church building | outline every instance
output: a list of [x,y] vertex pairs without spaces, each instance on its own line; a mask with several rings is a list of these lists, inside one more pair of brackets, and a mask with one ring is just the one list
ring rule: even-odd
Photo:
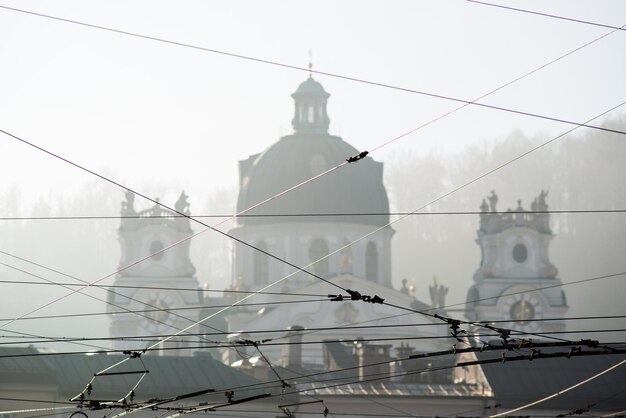
[[[565,330],[565,322],[561,320],[568,308],[561,280],[557,278],[558,271],[549,258],[549,244],[553,236],[550,226],[548,208],[546,201],[547,192],[542,190],[538,197],[532,202],[530,211],[525,210],[519,200],[517,208],[502,212],[497,212],[498,197],[493,190],[488,198],[489,204],[484,198],[481,206],[480,225],[476,241],[481,249],[481,263],[474,275],[474,283],[468,291],[466,309],[466,317],[472,321],[500,321],[498,326],[528,333],[556,332]],[[541,320],[550,317],[550,322]]]
[[[295,298],[288,293],[319,295],[345,292],[319,279],[323,278],[343,288],[382,298],[391,303],[423,310],[431,307],[414,299],[410,292],[393,289],[391,274],[391,243],[394,231],[389,224],[389,201],[383,182],[383,164],[367,156],[317,178],[321,174],[363,151],[357,149],[339,137],[330,134],[327,106],[329,95],[318,81],[309,76],[292,95],[294,102],[293,133],[283,137],[263,151],[239,162],[239,193],[236,211],[243,212],[230,234],[256,248],[238,242],[234,244],[232,276],[232,288],[240,290],[260,290],[275,282],[269,291],[283,291],[286,295],[257,295],[254,302],[270,302],[264,309],[242,307],[230,310],[226,315],[229,331],[287,329],[293,326],[308,328],[327,327],[312,334],[305,333],[302,357],[303,364],[310,368],[323,368],[330,355],[328,347],[312,341],[345,339],[398,338],[385,349],[391,354],[397,346],[411,346],[416,351],[433,351],[448,345],[440,339],[424,339],[419,342],[399,340],[408,333],[401,325],[419,322],[426,323],[418,331],[420,336],[440,337],[446,335],[447,327],[439,321],[420,315],[398,315],[406,313],[385,305],[346,300],[339,302],[326,301],[273,304]],[[365,323],[384,326],[375,330],[367,329],[341,330],[334,327],[354,323]],[[268,346],[264,351],[271,358],[281,358],[279,346]],[[308,274],[268,256],[266,252],[274,255],[313,274]],[[227,351],[224,358],[226,364],[236,361],[232,351]],[[280,193],[312,178],[310,182],[287,193]],[[276,335],[260,333],[256,339],[272,338]]]

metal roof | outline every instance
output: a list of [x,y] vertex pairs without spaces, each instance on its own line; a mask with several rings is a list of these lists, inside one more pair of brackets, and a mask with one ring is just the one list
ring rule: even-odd
[[[145,400],[153,398],[165,398],[207,389],[215,389],[223,397],[222,391],[231,388],[259,383],[259,381],[208,356],[183,357],[144,355],[139,358],[130,359],[110,371],[119,372],[149,370],[147,374],[135,391],[137,400]],[[22,347],[18,348],[0,348],[0,388],[21,383],[28,385],[39,379],[46,379],[48,384],[55,383],[60,397],[68,399],[81,393],[95,374],[128,357],[129,356],[100,354],[92,355],[60,355],[48,354],[33,356],[39,352],[33,347]],[[92,399],[117,400],[123,398],[138,381],[142,374],[124,374],[111,376],[97,376],[93,382]],[[260,390],[251,390],[247,395],[253,395]],[[9,355],[18,357],[5,357]]]

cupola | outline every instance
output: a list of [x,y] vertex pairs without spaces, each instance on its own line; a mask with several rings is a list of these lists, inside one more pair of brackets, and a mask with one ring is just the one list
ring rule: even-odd
[[300,84],[296,92],[291,95],[294,100],[295,109],[292,125],[296,133],[327,134],[330,121],[327,112],[327,101],[330,95],[324,89],[321,84],[309,76],[309,78]]

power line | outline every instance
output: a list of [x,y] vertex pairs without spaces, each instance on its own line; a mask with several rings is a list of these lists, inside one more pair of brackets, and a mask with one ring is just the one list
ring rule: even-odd
[[[515,321],[490,321],[490,326],[482,323],[472,323],[465,321],[458,321],[459,324],[463,323],[466,324],[473,324],[479,326],[485,327],[492,330],[494,329],[492,325],[496,322],[505,322],[510,323]],[[596,280],[604,278],[614,277],[623,274],[623,273],[619,274],[609,275],[604,276],[596,277],[579,281],[577,283],[585,281]],[[58,316],[61,317],[81,316],[90,315],[94,315],[92,314],[75,314],[71,315]],[[420,313],[424,313],[419,311],[415,311],[408,308],[404,308],[411,312]],[[547,286],[547,288],[552,287],[562,286],[567,284],[559,284],[551,286]],[[581,330],[582,331],[572,331],[562,332],[568,334],[576,332],[585,332]],[[312,333],[316,332],[315,330],[313,331],[306,331],[303,333]],[[332,329],[341,329],[341,327],[335,327]],[[440,316],[434,315],[435,318],[441,318]],[[146,311],[136,311],[138,313],[142,313]],[[131,313],[136,313],[134,311],[127,310]],[[608,330],[614,332],[620,330]],[[171,337],[175,335],[167,335],[167,337]],[[520,293],[528,293],[526,292],[517,292]],[[259,305],[267,305],[262,303]],[[266,304],[270,305],[273,303],[268,303]],[[405,338],[397,338],[401,340]],[[196,335],[194,334],[188,333],[191,335]],[[48,267],[42,266],[40,266],[46,268]],[[161,308],[156,310],[162,310]],[[542,290],[540,289],[534,289],[537,290]],[[475,301],[469,301],[472,302],[477,302]],[[182,309],[187,309],[186,307]],[[440,325],[445,325],[444,323]],[[27,261],[29,260],[24,260]],[[174,334],[177,335],[179,334]],[[209,334],[204,334],[207,335]],[[58,341],[61,342],[63,341]],[[199,348],[201,347],[196,347]]]
[[[154,202],[154,203],[166,208],[177,214],[188,217],[190,220],[194,220],[208,227],[207,228],[215,230],[215,231],[228,236],[229,235],[212,227],[210,227],[200,221],[194,219],[188,215],[175,210],[167,206],[148,197],[134,191],[114,181],[85,168],[62,157],[38,146],[22,139],[16,136],[4,131],[0,131],[11,137],[48,154],[65,162],[99,177],[120,187],[126,190],[145,198],[150,201]],[[478,178],[471,181],[431,202],[431,204],[462,188],[495,171],[527,155],[535,150],[540,148],[544,146],[566,134],[576,129],[582,125],[578,124],[578,125],[562,135],[559,136],[534,148],[518,157],[502,165]],[[342,166],[348,162],[345,162],[320,174],[285,191],[253,206],[254,207],[258,206],[279,196],[305,184]],[[241,241],[242,244],[249,246],[258,250],[264,253],[269,256],[287,262],[265,251],[261,250],[242,241]],[[194,234],[186,239],[182,240],[167,247],[156,253],[157,254],[167,250],[171,247],[189,239],[198,234]],[[309,272],[303,269],[300,270],[304,272],[312,275],[335,286],[339,287],[335,284]],[[151,255],[128,266],[125,268],[128,268],[149,258],[155,254],[151,254]],[[266,288],[275,284],[283,280],[283,279],[278,281],[267,286]],[[366,237],[375,233],[379,231],[377,230],[371,233],[366,235]],[[600,115],[601,116],[606,113],[614,109],[610,109],[610,110]],[[598,116],[589,120],[591,121],[595,119],[600,116]],[[111,276],[108,276],[99,280],[100,281]],[[244,213],[253,208],[248,208]],[[61,299],[50,302],[53,303]],[[205,319],[212,317],[212,315]],[[293,267],[299,268],[294,265]],[[614,107],[616,108],[622,105]],[[236,238],[230,237],[236,240]],[[424,209],[421,208],[417,210]],[[66,298],[69,294],[65,296]],[[205,230],[200,232],[207,231]],[[97,283],[98,281],[94,282]]]
[[[286,292],[288,293],[276,292],[259,292],[240,290],[234,290],[226,289],[222,290],[198,288],[181,288],[157,286],[142,286],[120,285],[93,285],[89,287],[101,289],[133,289],[152,290],[175,291],[202,293],[214,293],[237,294],[275,295],[276,296],[302,296],[326,298],[327,295],[318,294],[300,293]],[[0,280],[0,283],[26,285],[57,286],[80,287],[84,285],[74,283],[60,282],[38,282],[14,280]]]
[[[536,146],[512,159],[507,161],[463,184],[443,194],[412,212],[418,212],[456,192],[501,169],[550,144],[576,130],[579,127],[577,126],[555,137]],[[377,232],[382,229],[390,226],[409,215],[406,215],[390,222],[383,227],[379,228],[368,234],[350,243],[349,245],[353,245],[363,239]],[[623,102],[618,105],[588,120],[592,121],[626,104],[626,102]],[[424,315],[434,317],[436,316],[424,310],[419,311],[404,307],[396,306],[396,307]],[[348,246],[345,246],[330,254],[333,254]],[[481,324],[477,326],[485,326],[485,324]]]
[[[356,335],[352,337],[346,336],[337,339],[326,338],[322,340],[306,340],[298,342],[277,342],[282,338],[269,338],[256,345],[261,346],[281,346],[300,345],[304,346],[328,343],[366,343],[392,341],[415,341],[456,339],[451,335],[417,336],[387,337],[374,337],[366,338]],[[157,342],[174,334],[155,334],[157,335],[114,337],[82,337],[78,338],[66,337],[49,337],[39,340],[30,340],[19,343],[24,344],[57,343],[70,343],[78,341],[123,341],[146,342]],[[209,344],[189,345],[182,347],[165,348],[161,350],[192,350],[216,348],[232,348],[247,345],[240,342],[218,341],[209,341]],[[601,334],[621,332],[626,332],[626,328],[595,329],[588,329],[545,332],[541,334],[547,336],[573,334]],[[500,337],[501,333],[466,333],[462,335],[467,338]],[[521,331],[511,330],[512,339],[527,335]],[[185,337],[204,336],[202,333],[185,334]],[[196,339],[187,340],[183,338],[177,341],[198,343]],[[0,346],[16,344],[13,342],[0,342]],[[103,353],[107,352],[114,353],[120,351],[104,349]],[[620,342],[611,342],[611,344],[623,344]],[[70,352],[74,354],[81,354],[81,352]],[[433,325],[447,325],[442,323]],[[244,332],[249,335],[253,332]],[[562,340],[569,342],[573,340]],[[237,334],[231,332],[230,335]]]
[[[466,366],[467,362],[451,365],[436,367],[428,367],[418,370],[406,372],[395,373],[387,372],[366,374],[361,376],[358,381],[350,381],[301,389],[297,389],[287,394],[292,394],[310,391],[313,392],[325,389],[349,385],[389,379],[395,377],[405,376],[442,370],[446,370]],[[508,358],[509,361],[550,358],[561,357],[572,358],[591,355],[623,354],[625,350],[593,351],[580,351],[572,352],[559,352],[543,354],[542,353],[536,354],[522,355]],[[326,375],[334,373],[360,369],[395,362],[401,359],[394,359],[394,360],[371,363],[363,366],[356,366],[343,368],[335,370],[312,373],[300,377],[309,377],[313,376]],[[450,350],[423,354],[423,357],[431,357],[439,355],[445,355],[480,351],[480,348],[470,347],[466,349]],[[252,384],[228,389],[240,391],[256,386],[277,383],[279,381],[268,381],[260,384]],[[331,378],[325,380],[317,381],[317,383],[336,382],[337,378]],[[491,358],[483,361],[473,362],[471,363],[483,364],[492,362]],[[489,347],[489,351],[503,349],[500,347]],[[555,346],[561,343],[548,344],[548,346],[556,344]],[[411,360],[410,356],[407,360]],[[501,358],[497,359],[501,362]],[[365,379],[362,377],[370,377]]]
[[[182,311],[190,311],[208,309],[224,308],[232,305],[228,304],[225,305],[213,305],[207,306],[205,305],[189,307],[167,308],[160,308],[155,306],[153,309],[135,310],[126,309],[118,306],[117,307],[123,310],[111,312],[87,312],[68,314],[64,314],[28,317],[18,319],[19,321],[30,320],[46,320],[50,319],[90,317],[91,316],[100,316],[126,314],[143,314],[160,312],[171,313]],[[265,302],[238,304],[237,306],[241,307],[260,306],[269,306],[285,304],[296,304],[314,302],[328,302],[327,298],[323,299],[289,300],[285,301]],[[0,318],[0,321],[7,321],[12,320],[12,318]],[[188,333],[184,335],[195,335],[195,333]],[[181,317],[190,321],[194,321],[189,318]],[[152,306],[146,303],[140,302],[148,306]],[[151,320],[155,319],[145,316]],[[220,333],[228,334],[226,331]],[[218,330],[216,329],[211,327],[211,329]]]
[[503,9],[526,13],[536,15],[558,19],[568,21],[589,25],[613,29],[622,31],[625,30],[624,26],[615,26],[586,20],[571,18],[563,16],[551,14],[513,7],[497,4],[480,1],[476,0],[465,0],[471,3],[479,4]]
[[[355,383],[360,383],[413,374],[464,366],[467,363],[458,363],[458,364],[436,368],[431,367],[417,371],[413,371],[406,373],[377,373],[364,375],[363,377],[379,376],[377,378],[371,379],[360,379],[354,382],[343,382],[339,384],[329,385],[298,390],[292,393],[298,393],[302,391],[312,391],[330,388]],[[546,355],[538,355],[533,358],[549,358],[558,355],[565,357],[576,357],[586,355],[609,354],[618,354],[622,351],[618,349],[613,349],[603,344],[600,347],[603,352],[590,352],[580,351],[559,353]],[[242,385],[226,389],[241,391],[249,388],[262,386],[267,387],[271,384],[280,382],[280,380],[257,383],[255,384]],[[332,371],[333,373],[370,367],[399,360],[395,359],[389,361],[372,363],[361,366],[350,367]],[[572,345],[577,345],[581,342],[572,342],[567,344],[559,343],[545,343],[533,344],[533,347],[552,347]],[[434,355],[456,354],[458,350],[449,350],[441,352],[427,353],[422,356],[426,357],[431,357]],[[323,371],[300,376],[302,378],[328,374],[328,371]],[[466,349],[459,349],[458,353],[463,352],[469,352],[483,350],[475,347]],[[503,348],[509,347],[509,345],[503,345],[502,347],[496,346],[487,347],[486,350],[499,350]],[[528,356],[521,355],[516,358],[511,358],[510,361],[528,359]],[[596,347],[595,343],[591,341],[589,343],[592,347]],[[412,356],[407,359],[415,358],[417,356]],[[328,381],[336,381],[332,379]],[[485,361],[490,363],[490,360]],[[323,383],[323,381],[317,383]]]
[[[178,330],[180,335],[184,331],[171,324],[157,318],[148,317],[147,315],[137,312],[136,313],[129,309],[115,304],[106,300],[105,303],[127,312],[135,314],[164,325]],[[43,265],[21,257],[2,251],[0,252],[6,255],[20,260],[36,266],[84,283],[84,281],[80,279]],[[157,308],[157,311],[164,311],[163,309],[128,296],[116,293],[115,291],[108,289],[104,289],[109,293],[122,296],[132,301],[135,301],[145,306]],[[173,316],[192,322],[196,325],[201,325],[206,328],[209,328],[216,331],[222,331],[203,322],[198,322],[174,312]],[[49,281],[49,280],[21,269],[14,267],[4,263],[0,263],[8,267],[13,269],[43,280]],[[87,294],[86,296],[102,301],[103,300]],[[75,342],[75,344],[82,345],[86,345],[85,343]],[[201,335],[199,338],[204,340],[207,338]],[[31,334],[23,334],[28,336],[35,337]],[[14,322],[16,320],[13,320],[8,323]],[[103,347],[95,347],[100,349]],[[192,328],[188,327],[185,330]],[[234,348],[238,353],[237,348]]]
[[[535,211],[531,210],[516,211],[518,210],[486,212],[476,211],[448,211],[426,212],[408,212],[404,211],[384,212],[337,213],[295,213],[273,214],[248,214],[238,215],[237,218],[293,218],[338,217],[405,216],[439,216],[443,215],[447,216],[452,215],[496,215],[522,213],[529,214],[595,214],[618,213],[626,213],[626,209],[616,209],[558,210]],[[186,216],[174,215],[138,216],[104,216],[94,215],[92,216],[48,216],[4,217],[0,217],[0,221],[53,220],[109,220],[129,219],[146,220],[180,218],[186,218]],[[233,218],[232,214],[223,214],[205,215],[190,215],[194,218]]]
[[[85,168],[81,166],[42,148],[7,132],[3,131],[0,131],[11,137],[38,149],[50,155],[60,159],[67,163],[68,163],[88,172],[99,177],[120,187],[128,191],[132,192],[141,196],[148,200],[160,205],[182,216],[186,216],[190,219],[200,223],[214,230],[219,233],[224,234],[228,236],[228,234],[218,230],[192,218],[189,215],[181,213],[162,204],[148,197],[134,191],[124,186],[105,177]],[[336,169],[344,165],[350,161],[347,161],[316,176],[308,180],[278,194],[264,201],[259,203],[243,212],[244,213],[249,210],[257,206],[274,199],[283,194],[287,193],[297,187],[299,187],[311,181]],[[243,244],[249,246],[256,249],[258,251],[260,251],[271,257],[276,258],[282,261],[285,261],[267,252],[254,247],[242,241],[240,242]],[[186,239],[182,240],[167,247],[158,252],[159,253],[164,251],[168,249],[173,246],[190,239],[197,234],[195,234]],[[127,268],[131,267],[136,264],[143,261],[148,258],[152,256],[152,254],[144,259],[138,261],[131,265],[126,267]],[[326,280],[318,276],[306,271],[302,269],[303,272],[310,274],[326,282]],[[583,125],[580,124],[575,124],[578,126],[567,132],[570,132],[579,127]],[[411,131],[412,132],[420,128],[419,127]],[[331,282],[327,283],[337,286]],[[520,158],[527,154],[525,154],[519,157]],[[53,303],[57,301],[53,301],[49,303]],[[283,280],[276,281],[277,283]],[[103,277],[100,281],[105,279]],[[236,238],[230,237],[236,240]],[[267,286],[268,287],[276,283]],[[297,268],[297,266],[292,266]],[[532,152],[532,150],[528,152]]]
[[[113,180],[41,147],[24,139],[0,129],[0,132],[42,152],[106,181],[156,204],[172,212],[201,224],[207,228],[173,243],[152,254],[133,262],[128,265],[85,286],[83,289],[100,282],[134,266],[181,243],[185,242],[202,233],[211,230],[228,237],[246,246],[254,249],[268,256],[284,263],[302,272],[317,278],[342,290],[346,290],[340,286],[316,274],[306,270],[277,256],[233,236],[216,228],[216,227],[226,221],[219,222],[215,225],[211,226],[203,222],[193,218],[187,214],[179,211],[145,195],[137,192]],[[348,160],[297,184],[262,201],[240,212],[244,213],[282,196],[315,180],[347,164]],[[24,317],[46,307],[82,290],[82,289],[77,289],[38,308],[23,315]],[[194,323],[180,332],[185,332],[190,328],[214,316],[215,314]],[[254,295],[251,294],[236,302],[232,306],[244,301]],[[285,279],[283,279],[266,286],[259,291],[262,291]],[[0,326],[0,329],[5,327],[12,322]],[[239,214],[235,214],[232,218],[236,217]],[[315,263],[311,263],[308,267]]]
[[[316,387],[304,387],[304,384],[299,384],[300,388],[286,394],[306,393],[348,385],[389,379],[394,377],[398,377],[450,369],[458,367],[463,367],[467,363],[456,363],[458,364],[435,367],[427,367],[419,370],[397,373],[386,372],[365,374],[361,375],[357,381],[344,381],[340,383],[334,383],[338,379],[332,378],[315,382],[322,383],[322,386]],[[590,355],[608,354],[610,352],[590,351],[577,351],[572,354],[565,352],[550,354],[535,354],[534,358],[538,359],[558,357],[576,357]],[[300,377],[308,377],[364,368],[389,363],[392,361],[383,361],[360,366],[344,368],[337,370],[314,373]],[[279,381],[268,381],[263,383],[246,385],[225,389],[240,392],[245,391],[254,387],[262,386],[266,388],[272,387],[267,385],[281,382]],[[441,355],[454,354],[457,352],[447,351],[446,352],[426,353],[423,357],[430,357],[433,355]],[[533,359],[532,354],[527,356],[522,355],[511,358],[511,361]],[[459,352],[472,352],[480,350],[476,348],[469,348],[467,349],[460,349]],[[197,412],[208,409],[199,404],[200,409],[190,410],[188,412]],[[614,349],[610,354],[622,354]],[[545,346],[557,346],[558,344],[549,344]],[[334,382],[329,385],[324,385],[325,382]],[[497,348],[491,347],[497,350],[502,348]],[[273,398],[279,395],[272,395]],[[489,359],[484,362],[490,362]]]
[[[8,135],[40,150],[64,161],[97,176],[136,194],[137,193],[127,188],[122,185],[104,177],[94,172],[76,164],[58,155],[44,149],[31,143],[6,132],[1,131]],[[523,76],[516,79],[511,82],[504,85],[490,92],[485,95],[481,96],[481,98],[510,84],[544,67],[549,64],[558,60],[576,51],[581,48],[590,44],[602,38],[600,37],[564,55],[542,66],[537,69],[530,72]],[[439,119],[448,115],[456,110],[451,111],[434,120],[426,124],[412,130],[392,140],[387,142],[387,143],[391,142],[419,129],[424,126]],[[315,177],[294,187],[294,188],[304,184],[337,168],[346,163],[343,163],[338,166],[318,175]],[[257,249],[257,251],[260,251],[271,257],[277,258],[270,254],[253,246],[250,247]],[[279,196],[280,194],[270,198],[263,202],[260,202],[257,206],[275,198]],[[151,199],[146,196],[139,194],[141,196],[159,205],[159,203]],[[180,213],[177,211],[173,211],[180,215],[188,217],[193,220],[193,219],[186,214]],[[171,247],[165,247],[161,252],[166,250]],[[217,232],[223,233],[222,232],[214,228],[213,229]],[[250,245],[242,241],[242,244],[250,246]],[[283,192],[283,194],[293,189],[293,188]],[[179,243],[175,243],[170,246],[176,245]],[[386,144],[384,144],[376,148],[379,148]],[[162,206],[167,208],[167,206],[160,204]],[[318,276],[317,277],[323,280],[324,279]],[[144,260],[140,260],[136,263],[143,261]],[[241,214],[246,212],[244,210]],[[468,104],[466,104],[461,107],[463,107]],[[607,34],[602,37],[609,35]],[[184,239],[180,242],[185,241]],[[208,227],[205,223],[204,225]],[[54,301],[50,303],[57,302]],[[249,210],[253,208],[249,208]],[[190,239],[191,237],[187,238]]]
[[[94,282],[97,283],[135,265],[167,250],[172,247],[188,240],[199,234],[208,230],[213,230],[243,244],[295,268],[299,271],[306,273],[317,278],[342,290],[350,291],[305,269],[316,263],[311,263],[304,268],[298,266],[272,254],[256,247],[217,229],[213,226],[210,226],[203,222],[195,219],[185,213],[169,207],[158,201],[150,198],[106,177],[84,167],[32,143],[7,132],[0,130],[0,131],[13,138],[36,149],[96,176],[123,189],[140,196],[177,214],[204,225],[206,229],[174,243],[142,259],[136,261],[121,269]],[[240,212],[245,213],[255,208],[307,184],[312,181],[341,167],[349,163],[349,158],[346,161],[315,176],[307,180],[303,181],[256,204]],[[174,337],[186,332],[193,327],[204,322],[209,319],[242,302],[255,295],[251,294],[243,298],[192,324],[180,330],[174,336],[165,338],[160,341],[149,346],[148,349],[153,348],[169,340]],[[79,289],[48,303],[39,308],[24,315],[22,317],[29,315],[82,289]],[[100,372],[101,373],[117,366],[127,361],[130,357],[119,362]],[[258,291],[263,291],[289,277],[289,276],[268,285]],[[15,321],[12,321],[0,327],[1,328]],[[226,221],[221,221],[218,225]]]
[[[77,280],[82,281],[82,280],[34,262],[5,252],[1,252],[7,255],[13,257],[37,266],[74,279]],[[219,331],[218,329],[207,325],[202,322],[197,322],[197,323],[190,319],[174,313],[175,316],[183,318],[195,323],[196,324],[199,324],[217,331]],[[145,315],[139,312],[134,312],[109,302],[106,301],[104,302],[112,305],[120,309],[123,309],[129,313],[134,313],[146,317]],[[7,266],[30,275],[46,280],[46,279],[3,263],[0,263]],[[135,386],[129,391],[129,396],[134,390],[142,381],[146,374],[144,373],[137,382]],[[168,337],[159,339],[158,343],[153,344],[152,347],[165,341],[172,337]],[[150,319],[163,324],[170,326],[170,325],[162,321],[147,317]],[[232,346],[226,348],[233,349],[240,354],[237,347]],[[178,335],[191,327],[188,327],[184,330],[180,330],[176,335]],[[200,339],[206,339],[206,336],[199,334]],[[144,304],[144,305],[153,307],[153,305],[144,303],[140,301],[139,302]],[[105,289],[111,293],[115,294],[117,293],[109,289]],[[155,311],[165,311],[167,310],[159,308]],[[121,362],[112,366],[104,370],[107,370],[121,363]],[[92,383],[96,376],[95,374],[89,384]],[[75,344],[85,345],[84,343],[74,342]],[[260,349],[257,346],[257,350],[263,355]],[[125,354],[128,353],[125,351],[121,351]],[[177,327],[172,326],[173,328],[178,329]],[[298,301],[299,304],[303,301]],[[132,298],[128,299],[136,300]],[[101,346],[96,348],[102,348]],[[101,299],[95,298],[99,300]],[[133,358],[132,356],[129,358]],[[99,372],[102,373],[103,371]]]
[[[354,330],[377,329],[416,327],[429,326],[448,326],[444,323],[413,323],[410,324],[376,325],[317,327],[306,328],[302,333],[305,334],[310,334],[321,331],[331,331],[338,330],[345,331]],[[531,322],[545,322],[560,321],[558,322],[593,320],[602,320],[621,319],[626,318],[626,315],[604,315],[602,316],[589,316],[557,318],[535,318]],[[20,320],[41,319],[66,318],[92,316],[100,316],[110,314],[105,312],[85,312],[82,313],[24,318]],[[80,337],[74,339],[81,340],[123,340],[139,338],[160,337],[170,336],[173,334],[150,334],[150,335],[106,337],[96,337],[92,338]],[[236,331],[250,334],[286,333],[293,330],[287,329],[264,329],[262,330],[242,330]],[[229,335],[234,333],[230,331],[212,331],[214,332],[191,333],[184,334],[187,336],[194,336],[199,335],[208,336]],[[515,319],[509,319],[507,320],[489,320],[488,324],[527,322],[529,320]],[[138,312],[157,312],[162,310],[156,309],[152,310],[124,311],[116,312],[119,314],[126,314]],[[269,304],[293,303],[308,302],[308,300],[303,301],[291,301],[253,304],[252,306]],[[203,309],[208,307],[192,308],[184,307],[186,308],[168,308],[167,311],[185,310],[192,309]],[[45,338],[61,341],[69,337],[45,337]],[[0,338],[17,338],[13,336],[0,335]],[[410,313],[392,316],[395,317],[409,315]],[[374,320],[375,321],[387,319],[389,317],[385,317]],[[207,308],[216,308],[224,306],[210,306]],[[237,306],[251,306],[250,304],[245,304]],[[312,300],[315,302],[321,301],[319,300]]]
[[0,8],[7,10],[87,27],[158,42],[202,51],[229,57],[300,71],[322,75],[348,81],[356,82],[379,87],[455,102],[465,105],[472,105],[495,110],[572,125],[625,135],[626,132],[588,124],[588,122],[580,123],[563,119],[498,106],[479,103],[475,100],[470,100],[434,93],[360,78],[328,72],[313,69],[245,55],[166,39],[118,29],[83,22],[6,6],[0,6]]
[[190,240],[196,236],[207,231],[211,230],[229,238],[241,244],[264,254],[300,271],[325,282],[335,287],[345,291],[346,289],[312,272],[306,270],[284,259],[255,246],[216,228],[230,219],[234,219],[241,214],[244,214],[254,209],[280,197],[348,164],[347,160],[295,185],[263,200],[233,215],[228,219],[219,222],[213,225],[209,225],[189,215],[148,196],[134,190],[118,182],[59,155],[33,143],[1,129],[0,132],[14,139],[90,174],[95,176],[122,189],[141,197],[173,213],[200,224],[206,228],[200,231],[169,245],[164,248],[134,262],[88,285],[94,284],[120,273],[136,265],[168,250],[173,247]]
[[[150,320],[175,329],[178,329],[171,324],[165,322],[156,318],[152,318],[139,311],[134,311],[125,307],[116,304],[82,292],[85,287],[83,284],[82,288],[78,289],[78,292],[88,297],[105,303],[105,304],[113,306],[121,310],[115,313],[131,313],[136,314]],[[63,273],[59,271],[23,258],[15,256],[5,252],[0,251],[5,254],[53,272],[79,281],[85,283],[82,279]],[[126,298],[130,301],[133,301],[149,307],[153,308],[152,312],[164,311],[163,309],[151,304],[123,294],[121,294],[109,289],[104,289],[109,293]],[[50,280],[38,275],[2,262],[0,262],[0,265],[2,265],[25,274],[50,282]],[[9,324],[29,317],[22,316],[22,317],[6,319],[8,322],[4,324],[0,328],[4,327]],[[192,322],[195,320],[183,316],[173,312],[172,314],[177,317]],[[202,324],[202,326],[215,330],[219,330],[207,324]]]
[[[504,293],[500,295],[491,297],[487,297],[469,301],[448,305],[440,308],[443,310],[452,307],[463,306],[469,303],[473,303],[483,301],[497,299],[501,297],[534,292],[557,287],[561,287],[589,282],[622,276],[626,274],[626,272],[621,272],[619,273],[604,275],[579,280],[568,283],[563,283],[539,287],[535,288],[536,289],[514,292]],[[395,318],[407,315],[425,312],[423,311],[411,311],[406,313],[387,316],[371,320],[355,322],[348,324],[348,326],[357,325]],[[490,323],[510,323],[514,320],[507,320],[505,321],[487,321]],[[315,331],[304,331],[305,334],[319,332],[314,330]],[[433,307],[424,311],[437,311]],[[341,325],[338,329],[344,328]]]
[[536,401],[528,403],[520,407],[511,409],[504,412],[489,416],[490,418],[494,418],[507,415],[515,412],[523,410],[561,395],[585,384],[621,366],[626,362],[626,358],[612,366],[592,376],[569,387],[565,389],[559,391],[551,395],[545,397]]

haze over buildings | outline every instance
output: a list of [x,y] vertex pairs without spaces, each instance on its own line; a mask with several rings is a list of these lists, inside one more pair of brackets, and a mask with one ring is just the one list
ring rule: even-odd
[[[0,128],[211,225],[367,149],[371,154],[258,209],[256,215],[331,213],[356,216],[297,219],[259,216],[226,221],[218,228],[301,267],[342,246],[349,247],[310,268],[318,275],[397,297],[403,306],[429,307],[438,299],[428,292],[436,281],[452,316],[494,320],[499,316],[521,317],[624,316],[626,225],[623,211],[626,206],[626,152],[624,107],[606,113],[625,98],[623,31],[460,2],[432,2],[283,4],[240,3],[226,7],[193,2],[174,10],[166,3],[104,3],[88,8],[82,3],[5,2],[1,4],[301,67],[295,70],[76,25],[0,8],[0,31],[8,41],[0,47],[8,58],[0,83]],[[155,238],[164,224],[156,221],[148,234],[120,215],[167,214],[150,202],[3,135],[0,246],[3,252],[1,317],[6,341],[31,341],[16,333],[63,337],[101,337],[110,331],[105,304],[51,285],[17,284],[9,281],[95,282],[111,286],[117,269],[204,228],[197,223],[167,218],[176,231],[162,240]],[[283,263],[263,257],[222,235],[206,231],[173,252],[180,262],[174,270],[191,288],[257,290],[291,272]],[[480,103],[599,126],[614,132],[581,128],[560,139],[573,125],[470,105],[405,136],[397,137],[458,107],[459,103],[314,73],[305,73],[311,48],[313,69],[470,101],[557,58],[553,63],[486,98]],[[492,280],[535,280],[565,284],[541,297],[512,299],[496,307],[464,305],[477,290],[498,296]],[[626,10],[621,2],[528,3],[526,7],[611,25]],[[601,326],[588,320],[556,324],[550,332],[577,331],[567,337],[623,341],[624,318],[603,319]],[[248,325],[313,326],[317,317],[269,307],[263,314],[231,316],[231,331]],[[158,255],[116,277],[169,279],[158,271]],[[316,294],[335,291],[300,274],[284,282],[290,290],[315,285]],[[146,293],[143,301],[171,306],[180,299],[159,300]],[[381,226],[384,230],[350,248],[351,242]],[[323,312],[349,323],[355,312]],[[103,289],[90,289],[85,293],[112,301]],[[303,352],[304,359],[323,356],[320,348]],[[48,348],[71,351],[77,347],[63,343]],[[497,194],[498,216],[487,202]],[[201,298],[185,300],[189,307],[201,305]],[[273,359],[281,357],[280,349],[268,349]],[[496,251],[488,245],[490,238],[502,245]],[[534,213],[541,208],[551,210],[550,217]],[[506,210],[531,212],[517,218]],[[484,255],[501,261],[486,265]],[[54,318],[10,320],[21,316]],[[224,295],[211,292],[214,304]],[[553,138],[550,144],[521,156]],[[118,336],[130,332],[120,324]],[[597,336],[598,327],[611,331]]]

